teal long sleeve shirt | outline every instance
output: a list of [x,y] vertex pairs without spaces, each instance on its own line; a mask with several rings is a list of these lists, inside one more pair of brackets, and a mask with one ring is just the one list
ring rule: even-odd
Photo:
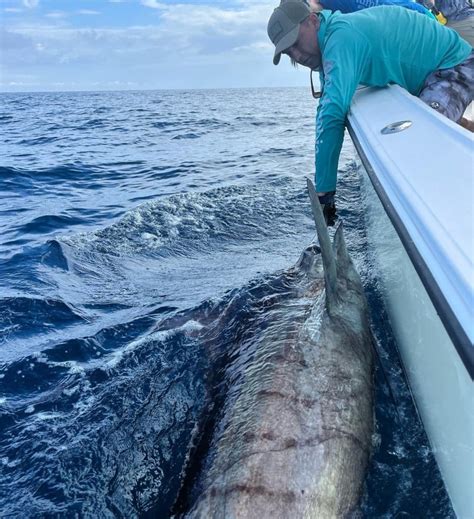
[[318,192],[334,191],[336,187],[338,160],[342,145],[346,118],[354,92],[359,84],[380,87],[393,83],[401,86],[414,95],[418,95],[427,76],[435,70],[453,67],[466,59],[472,50],[471,46],[458,36],[456,32],[443,26],[426,16],[397,6],[380,6],[348,14],[326,11],[319,13],[321,24],[317,34],[322,55],[322,63],[320,74],[323,93],[317,110],[316,121],[316,184]]

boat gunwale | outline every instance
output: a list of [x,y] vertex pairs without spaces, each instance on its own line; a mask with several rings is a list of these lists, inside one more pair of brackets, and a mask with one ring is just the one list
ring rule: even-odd
[[369,160],[357,135],[356,130],[350,120],[346,119],[346,125],[353,143],[375,191],[381,202],[417,273],[457,352],[472,380],[474,380],[474,348],[468,336],[448,302],[413,240],[401,218],[396,211]]

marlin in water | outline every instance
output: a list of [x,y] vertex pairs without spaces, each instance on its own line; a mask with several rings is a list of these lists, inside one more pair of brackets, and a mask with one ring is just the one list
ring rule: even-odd
[[373,425],[373,353],[366,301],[360,278],[348,256],[340,224],[331,243],[319,202],[312,184],[308,179],[308,186],[320,247],[312,246],[305,250],[295,267],[286,272],[289,290],[297,291],[296,296],[278,309],[278,318],[263,331],[253,359],[246,367],[238,393],[228,404],[222,422],[215,432],[215,439],[201,483],[198,497],[184,515],[189,518],[246,519],[307,518],[328,519],[351,516],[359,501],[370,454]]

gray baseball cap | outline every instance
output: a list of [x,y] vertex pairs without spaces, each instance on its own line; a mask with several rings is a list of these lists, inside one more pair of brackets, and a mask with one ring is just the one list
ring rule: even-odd
[[276,66],[280,61],[281,53],[290,47],[297,41],[299,30],[299,25],[309,16],[311,12],[309,7],[305,0],[281,0],[280,6],[275,9],[269,20],[267,28],[268,35],[275,46],[275,52],[273,62]]

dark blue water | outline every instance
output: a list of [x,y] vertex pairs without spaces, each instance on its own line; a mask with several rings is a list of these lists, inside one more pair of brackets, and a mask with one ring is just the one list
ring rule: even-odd
[[[28,94],[1,94],[0,215],[0,517],[168,517],[179,491],[188,450],[200,427],[213,421],[238,372],[240,347],[265,325],[265,308],[274,297],[285,297],[278,273],[292,265],[315,235],[303,179],[313,173],[314,102],[304,89]],[[405,383],[366,248],[363,208],[359,200],[358,174],[353,146],[346,138],[340,163],[339,214],[344,221],[349,249],[361,273],[368,297],[381,360],[376,369],[376,430],[373,455],[361,505],[362,517],[452,517],[452,510]]]

